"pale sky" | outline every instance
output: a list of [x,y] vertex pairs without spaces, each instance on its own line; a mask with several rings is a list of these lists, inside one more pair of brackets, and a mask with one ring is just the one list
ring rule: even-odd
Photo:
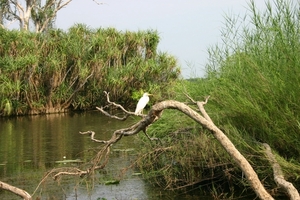
[[[126,30],[134,31],[151,29],[159,31],[160,41],[158,48],[159,51],[166,52],[176,57],[181,68],[183,78],[203,77],[204,73],[204,67],[208,60],[207,51],[208,47],[216,44],[221,41],[220,30],[225,20],[223,15],[237,15],[244,16],[248,9],[248,0],[100,0],[95,1],[91,0],[74,0],[69,4],[57,13],[56,28],[60,28],[65,30],[77,23],[81,23],[85,24],[91,28],[98,28],[113,27],[121,31]],[[258,8],[265,9],[265,0],[254,0]],[[104,4],[99,6],[96,2]]]

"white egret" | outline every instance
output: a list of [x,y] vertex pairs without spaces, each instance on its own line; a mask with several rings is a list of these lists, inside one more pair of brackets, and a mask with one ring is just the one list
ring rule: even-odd
[[142,112],[145,107],[149,101],[149,96],[153,94],[145,93],[143,95],[138,102],[137,106],[136,107],[135,114],[142,114]]

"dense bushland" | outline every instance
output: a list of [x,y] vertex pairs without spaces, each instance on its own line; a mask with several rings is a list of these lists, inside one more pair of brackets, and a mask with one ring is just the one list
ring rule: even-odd
[[[251,14],[244,18],[238,18],[226,17],[225,27],[222,31],[222,43],[209,49],[210,56],[207,66],[207,73],[205,78],[185,81],[178,88],[179,92],[188,92],[193,98],[202,101],[207,94],[211,96],[206,108],[216,125],[223,129],[236,146],[248,159],[268,190],[276,188],[271,169],[260,144],[262,142],[268,143],[277,155],[278,160],[285,173],[285,178],[300,187],[299,177],[300,167],[300,92],[299,88],[300,82],[300,8],[299,3],[291,4],[286,1],[277,0],[274,7],[267,3],[265,11],[259,11],[252,2],[248,3]],[[146,155],[139,166],[154,182],[169,188],[180,188],[197,184],[203,187],[208,184],[212,194],[225,194],[224,188],[229,188],[233,193],[235,186],[247,185],[240,170],[235,166],[231,160],[218,145],[212,136],[197,125],[187,122],[184,116],[175,115],[170,117],[175,124],[180,121],[180,127],[186,126],[191,128],[191,130],[176,131],[171,121],[160,121],[156,123],[159,128],[149,129],[150,134],[159,134],[163,142],[150,147],[152,151],[146,150]],[[177,100],[187,101],[182,94]],[[151,173],[147,173],[147,169],[151,169]],[[276,194],[280,195],[280,189]]]
[[122,32],[112,28],[90,29],[84,25],[79,24],[72,27],[68,31],[54,30],[41,34],[0,29],[0,115],[16,115],[61,112],[71,109],[89,109],[101,104],[105,101],[103,91],[110,91],[110,95],[113,100],[129,106],[133,101],[134,95],[142,90],[159,93],[176,80],[180,73],[175,58],[165,53],[158,52],[157,48],[159,41],[158,33],[153,30],[133,32],[128,31]]

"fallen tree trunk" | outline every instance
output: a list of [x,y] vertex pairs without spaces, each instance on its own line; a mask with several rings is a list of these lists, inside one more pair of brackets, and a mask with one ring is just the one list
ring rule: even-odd
[[[151,110],[149,112],[141,121],[127,129],[122,129],[114,132],[111,140],[105,141],[100,141],[106,144],[111,143],[112,139],[118,138],[118,140],[123,136],[127,136],[131,135],[136,134],[142,130],[147,136],[146,131],[147,127],[153,123],[160,118],[164,109],[176,109],[182,112],[212,132],[214,136],[220,143],[223,147],[234,160],[243,172],[250,185],[254,191],[260,199],[269,200],[274,199],[266,190],[259,179],[256,173],[252,167],[242,154],[238,151],[234,145],[229,139],[213,122],[209,116],[205,111],[204,106],[207,102],[209,97],[203,102],[195,101],[189,97],[188,98],[199,107],[201,115],[191,108],[185,104],[177,101],[172,100],[168,100],[160,102],[152,106]],[[134,114],[133,112],[126,111],[122,106],[113,102],[110,102],[109,97],[109,93],[105,92],[107,96],[107,100],[109,104],[105,107],[114,106],[121,108],[127,115]],[[115,118],[117,117],[113,116],[105,112],[103,108],[96,108],[106,115]]]
[[269,200],[273,198],[265,189],[258,177],[256,173],[252,167],[242,154],[238,151],[234,145],[229,139],[213,122],[205,111],[204,106],[207,102],[207,100],[204,102],[196,102],[203,116],[198,113],[183,103],[175,101],[170,100],[168,101],[164,101],[154,105],[148,115],[156,115],[161,112],[165,109],[175,109],[179,110],[197,122],[201,124],[206,128],[212,132],[214,136],[220,143],[223,147],[234,160],[243,172],[250,185],[254,191],[260,199]]
[[[203,107],[208,102],[208,98],[203,102],[195,101],[190,98],[191,101],[197,105],[201,113],[200,114],[190,107],[183,103],[172,100],[163,101],[158,103],[153,106],[147,115],[138,115],[144,117],[140,121],[128,128],[120,129],[115,131],[110,140],[98,140],[94,138],[95,133],[93,131],[79,132],[82,134],[89,134],[93,141],[105,144],[101,151],[98,152],[96,158],[92,161],[93,165],[85,170],[74,168],[66,170],[54,170],[46,175],[56,173],[53,178],[56,178],[62,175],[76,175],[80,176],[92,173],[97,169],[101,169],[105,167],[109,159],[110,147],[124,136],[131,136],[143,131],[149,139],[153,139],[148,136],[146,132],[147,127],[160,118],[164,109],[175,109],[182,112],[204,127],[211,131],[214,136],[233,159],[243,172],[251,187],[260,199],[269,200],[274,199],[266,190],[262,184],[253,168],[241,153],[236,148],[226,135],[215,125]],[[25,191],[2,182],[0,182],[0,188],[8,190],[26,199],[32,199],[32,197]],[[121,108],[127,115],[123,118],[117,117],[109,114],[102,108],[96,108],[106,115],[115,119],[124,120],[130,115],[135,115],[135,113],[127,111],[120,105],[109,101],[109,94],[106,93],[109,105],[104,107],[115,106]],[[279,184],[284,180],[283,175],[279,180]],[[297,196],[289,196],[297,200]],[[102,165],[98,164],[102,161]]]
[[274,177],[274,179],[277,185],[285,190],[288,194],[291,200],[300,200],[300,198],[299,194],[297,190],[293,185],[293,184],[285,180],[280,166],[276,160],[274,154],[273,154],[269,145],[265,143],[263,143],[264,148],[265,146],[266,152],[265,150],[266,155],[270,162],[273,169]]

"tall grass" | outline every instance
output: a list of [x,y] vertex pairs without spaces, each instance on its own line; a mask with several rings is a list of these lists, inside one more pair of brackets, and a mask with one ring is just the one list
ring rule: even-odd
[[[288,1],[276,0],[274,6],[266,2],[266,10],[259,11],[252,0],[249,4],[250,14],[241,18],[226,16],[225,25],[222,31],[222,43],[209,49],[209,61],[207,65],[206,77],[178,83],[177,92],[177,99],[181,101],[187,101],[182,92],[187,92],[196,100],[202,101],[206,95],[211,95],[209,101],[205,108],[214,121],[228,136],[236,146],[239,151],[248,159],[268,190],[276,187],[272,176],[272,172],[263,150],[260,144],[264,141],[270,145],[284,171],[285,178],[292,181],[298,188],[299,184],[300,140],[300,107],[299,103],[300,93],[299,87],[300,83],[300,8],[299,3],[292,4]],[[222,189],[226,184],[231,193],[235,191],[235,186],[247,187],[247,182],[243,179],[243,175],[214,139],[198,125],[192,124],[186,120],[186,116],[168,116],[167,122],[159,122],[157,129],[166,134],[160,134],[165,142],[162,147],[148,147],[146,159],[139,165],[143,171],[151,171],[147,175],[154,178],[154,182],[173,189],[197,183],[202,189],[206,184],[211,189],[211,193],[223,193]],[[192,127],[188,132],[184,127]],[[174,128],[179,130],[176,136]],[[147,131],[154,131],[152,127]],[[282,194],[279,190],[276,195]]]
[[[201,126],[177,111],[173,110],[166,110],[160,120],[146,130],[150,136],[159,138],[159,142],[151,142],[143,135],[138,139],[141,143],[140,155],[137,161],[137,165],[145,177],[153,184],[169,190],[181,190],[181,192],[194,191],[199,195],[218,195],[222,194],[224,198],[237,197],[242,194],[245,195],[249,192],[245,188],[249,187],[245,178],[241,170],[235,164],[233,160],[209,131],[205,130]],[[271,176],[272,172],[271,168],[267,167],[269,164],[261,149],[251,137],[246,135],[241,135],[241,132],[234,127],[228,124],[220,126],[240,151],[252,164],[255,168],[261,179],[263,179],[267,188],[276,187]],[[193,85],[189,83],[187,88],[190,92]],[[198,85],[194,81],[193,86]],[[208,111],[213,112],[211,109],[207,108]]]
[[[255,140],[268,143],[283,156],[289,158],[294,158],[300,161],[300,149],[299,118],[300,107],[299,102],[300,92],[299,88],[300,82],[299,76],[300,72],[300,61],[299,57],[300,47],[300,29],[299,18],[300,14],[299,3],[294,5],[286,1],[277,0],[273,8],[270,3],[266,4],[267,9],[262,12],[256,8],[253,1],[249,5],[252,15],[250,15],[250,23],[245,26],[235,26],[236,19],[227,19],[228,25],[225,27],[231,30],[224,32],[223,44],[223,48],[219,47],[210,50],[211,54],[211,58],[215,63],[208,63],[208,79],[212,80],[213,86],[211,94],[223,117],[222,123],[226,122],[230,123],[239,129],[244,130],[254,138]],[[234,32],[239,34],[226,34],[226,33]],[[236,30],[232,30],[234,26],[239,28]]]

